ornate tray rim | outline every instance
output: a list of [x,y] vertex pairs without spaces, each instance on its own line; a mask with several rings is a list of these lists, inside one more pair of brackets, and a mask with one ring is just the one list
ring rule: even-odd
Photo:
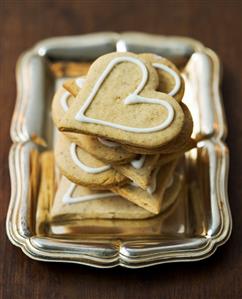
[[[42,261],[63,262],[75,263],[102,268],[113,267],[119,265],[129,268],[137,268],[170,262],[188,261],[199,260],[206,258],[213,254],[218,247],[226,242],[231,234],[232,224],[232,220],[228,200],[227,187],[229,160],[228,149],[224,142],[227,133],[221,96],[219,90],[221,70],[219,60],[216,54],[211,50],[204,47],[199,41],[185,37],[173,37],[157,36],[148,34],[128,32],[120,34],[116,33],[101,33],[84,35],[80,36],[51,38],[37,43],[33,48],[21,55],[17,63],[16,74],[18,86],[18,90],[16,104],[12,120],[10,133],[13,143],[9,155],[9,164],[11,183],[11,197],[6,222],[6,229],[9,240],[15,245],[21,248],[24,253],[31,258]],[[79,43],[97,43],[101,40],[105,39],[116,44],[130,38],[135,39],[137,43],[147,39],[147,42],[159,43],[164,40],[171,45],[175,42],[182,42],[190,46],[193,50],[209,55],[213,62],[216,69],[217,76],[213,87],[214,95],[213,97],[219,124],[216,132],[211,138],[214,143],[220,148],[222,155],[218,159],[220,166],[220,176],[219,193],[217,197],[220,215],[223,224],[220,230],[211,238],[199,238],[188,240],[186,246],[181,244],[181,249],[175,250],[173,245],[164,247],[165,242],[155,241],[144,256],[135,246],[135,242],[111,241],[107,244],[100,242],[88,247],[80,244],[76,245],[75,251],[62,253],[59,249],[60,241],[32,236],[26,227],[25,232],[20,232],[16,218],[16,216],[20,209],[24,209],[20,196],[23,191],[22,181],[26,175],[26,165],[24,165],[26,152],[31,146],[31,139],[25,125],[21,120],[26,110],[28,103],[27,97],[24,94],[24,89],[22,81],[24,66],[33,55],[44,56],[46,52],[61,47],[68,47],[69,42],[78,47]],[[101,254],[99,250],[104,250]],[[68,248],[68,243],[65,244]]]

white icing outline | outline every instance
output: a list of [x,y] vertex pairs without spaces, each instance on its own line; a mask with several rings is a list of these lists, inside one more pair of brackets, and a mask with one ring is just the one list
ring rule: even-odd
[[[61,96],[60,101],[60,103],[64,112],[67,112],[69,109],[69,105],[67,103],[68,97],[71,96],[71,93],[65,90]],[[85,81],[85,77],[79,77],[75,79],[75,82],[77,86],[81,89],[83,86]]]
[[77,185],[73,183],[70,183],[70,186],[67,191],[64,195],[62,201],[63,199],[63,203],[68,204],[74,204],[86,201],[92,200],[105,198],[110,197],[114,197],[118,195],[110,192],[109,192],[93,194],[90,194],[82,196],[76,197],[72,197],[72,195]]
[[144,164],[146,157],[145,155],[140,155],[142,156],[138,159],[135,159],[130,162],[131,166],[136,169],[141,169],[144,165]]
[[[151,177],[152,184],[149,186],[148,186],[146,190],[143,191],[145,191],[149,193],[149,194],[153,194],[156,190],[157,186],[157,176],[160,169],[160,167],[158,167],[153,171],[152,175],[152,179]],[[136,188],[140,188],[140,189],[142,188],[133,181],[132,181],[128,184]]]
[[110,169],[111,169],[111,165],[107,165],[99,167],[90,167],[86,165],[80,161],[77,155],[76,148],[77,150],[77,145],[75,143],[71,143],[70,146],[70,154],[73,161],[80,169],[88,173],[95,174],[101,173],[106,171]]
[[110,141],[103,138],[97,137],[98,141],[102,144],[108,147],[112,148],[116,148],[120,147],[120,144],[119,144],[115,142]]
[[[75,198],[71,196],[75,189],[77,185],[73,183],[70,183],[70,186],[67,191],[64,195],[62,201],[63,199],[63,203],[68,204],[73,204],[91,200],[99,199],[104,198],[117,196],[116,194],[109,192],[97,194],[90,194],[83,196],[79,197],[75,197]],[[64,111],[67,112],[69,108],[67,104],[67,100],[70,95],[71,97],[71,94],[67,91],[65,91],[61,97],[60,99],[60,103]],[[74,155],[72,158],[79,168],[81,165],[81,169],[86,168],[88,167],[82,163],[81,162],[78,158],[76,152],[76,144],[72,143],[70,146],[70,150],[72,153],[73,149],[71,147],[75,148],[74,149]],[[75,80],[75,81],[79,88],[82,88],[85,81],[85,79],[81,77],[80,77]],[[100,171],[101,167],[99,168],[95,168],[97,172],[97,169]],[[92,172],[94,168],[92,168]],[[90,169],[90,167],[87,168]],[[74,146],[71,145],[73,144]],[[100,173],[96,172],[95,173]]]
[[[137,169],[141,169],[143,167],[146,157],[145,155],[140,155],[142,156],[139,159],[135,159],[130,162],[130,164],[133,168]],[[98,137],[97,136],[98,141],[104,145],[111,148],[115,148],[120,147],[120,144]]]
[[[71,143],[70,146],[70,154],[73,161],[76,165],[84,171],[88,173],[96,174],[107,171],[107,170],[111,169],[111,165],[107,165],[100,167],[95,167],[97,168],[91,167],[90,167],[86,165],[80,161],[77,155],[76,150],[77,145],[75,143]],[[67,104],[67,100],[70,95],[71,95],[68,91],[64,91],[63,95],[61,96],[60,101],[62,107],[65,112],[68,111],[69,108]],[[83,78],[81,77],[76,79],[76,82],[77,84],[77,80]],[[78,86],[80,87],[79,84]]]
[[[132,57],[127,57],[118,57],[111,60],[101,75],[96,82],[91,92],[85,101],[82,107],[77,113],[75,117],[76,120],[82,122],[98,124],[107,126],[123,130],[128,132],[141,133],[149,133],[158,131],[167,128],[174,119],[174,110],[172,105],[168,102],[164,100],[158,99],[148,98],[138,95],[142,90],[147,82],[148,76],[148,71],[144,63],[140,60],[136,58]],[[148,128],[140,128],[130,127],[102,120],[91,118],[84,115],[84,114],[93,100],[99,89],[115,65],[122,62],[130,62],[136,64],[141,69],[142,73],[142,79],[136,90],[125,99],[124,100],[125,105],[142,103],[155,104],[163,106],[167,111],[168,114],[166,120],[159,125],[154,127]]]
[[134,186],[132,187],[140,188],[139,184],[138,186],[134,181],[130,181],[132,182],[129,182],[129,185]]
[[84,77],[79,77],[75,79],[75,82],[77,86],[81,89],[83,86],[85,82],[85,77],[83,76]]
[[[110,62],[99,79],[96,83],[91,93],[81,109],[78,113],[80,113],[83,109],[83,114],[92,101],[98,89],[102,84],[106,77],[115,65],[124,61],[129,61],[139,65],[143,73],[143,77],[141,82],[136,89],[134,93],[130,95],[124,100],[124,104],[141,103],[151,103],[158,104],[162,105],[159,99],[150,99],[143,97],[139,96],[138,94],[143,88],[146,83],[148,77],[148,73],[146,67],[143,62],[137,59],[130,57],[118,57]],[[76,151],[76,144],[72,143],[70,146],[70,150],[72,158],[75,164],[83,170],[89,173],[98,173],[103,172],[111,168],[111,165],[107,165],[102,167],[96,168],[91,167],[87,166],[80,161],[77,156]],[[181,82],[180,78],[176,72],[164,64],[156,63],[151,64],[156,68],[162,69],[164,71],[172,75],[175,81],[175,85],[173,89],[169,93],[170,97],[176,94],[180,87]],[[69,108],[67,104],[67,100],[70,95],[69,91],[65,91],[59,100],[64,111],[67,112]],[[145,161],[145,157],[143,154],[140,159],[135,159],[130,162],[131,166],[137,169],[142,168]],[[119,144],[111,141],[106,140],[102,138],[98,137],[99,142],[106,146],[115,148],[120,146]],[[86,78],[80,77],[76,78],[75,82],[79,88],[82,88]],[[169,120],[169,109],[170,108],[166,107],[168,111],[168,115],[167,122],[172,121],[174,116],[174,111],[172,106],[173,115],[171,120]],[[147,192],[153,192],[154,187],[148,187]],[[85,105],[89,98],[91,102]],[[140,130],[146,130],[141,128],[133,128]],[[83,118],[88,118],[83,115]],[[95,92],[95,87],[97,89]],[[90,96],[93,94],[93,97]],[[166,104],[170,104],[166,102]],[[162,124],[166,123],[166,121]]]
[[153,171],[151,181],[151,185],[148,186],[147,191],[149,194],[153,194],[156,190],[157,186],[157,178],[160,168],[161,167],[158,167]]
[[[145,155],[140,155],[142,156],[138,159],[135,159],[130,162],[130,164],[133,168],[137,169],[141,169],[143,167],[146,157]],[[115,148],[120,147],[120,144],[119,144],[115,142],[110,141],[103,138],[97,137],[97,140],[104,145],[111,148]]]
[[168,93],[168,95],[173,96],[177,93],[181,85],[181,79],[179,75],[172,69],[166,65],[159,63],[153,63],[152,66],[154,66],[154,67],[162,70],[166,72],[171,75],[174,79],[175,81],[175,85],[172,90]]
[[64,91],[62,95],[61,94],[60,102],[61,106],[65,113],[66,112],[69,110],[69,105],[68,107],[67,101],[68,97],[72,95],[67,91]]

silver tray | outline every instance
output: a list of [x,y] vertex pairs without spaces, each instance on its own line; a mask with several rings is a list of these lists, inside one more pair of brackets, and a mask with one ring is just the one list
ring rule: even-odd
[[[119,265],[130,268],[136,268],[169,262],[200,260],[208,257],[222,244],[228,239],[231,231],[232,223],[227,194],[227,183],[229,155],[224,140],[226,136],[226,127],[223,108],[219,89],[221,69],[218,57],[213,51],[205,47],[199,42],[189,38],[158,36],[139,33],[99,33],[72,37],[61,37],[44,40],[22,55],[19,59],[16,69],[18,94],[11,126],[11,136],[13,143],[9,156],[9,162],[11,181],[11,197],[6,224],[7,233],[11,242],[22,249],[25,254],[36,260],[62,262],[70,262],[105,268]],[[186,82],[185,101],[191,110],[194,121],[194,129],[193,136],[199,139],[197,147],[186,154],[185,169],[188,180],[188,195],[178,200],[173,208],[161,216],[159,223],[155,223],[155,229],[150,229],[153,224],[147,221],[145,230],[142,222],[136,222],[135,227],[131,224],[124,227],[117,223],[114,230],[109,231],[102,225],[96,224],[96,230],[75,223],[60,227],[53,227],[44,234],[36,234],[33,223],[35,216],[31,214],[33,204],[28,195],[30,181],[29,176],[30,172],[29,165],[30,151],[34,148],[40,149],[33,140],[33,135],[42,137],[52,149],[54,131],[50,114],[51,99],[57,86],[64,78],[54,76],[51,67],[55,62],[90,61],[103,54],[112,51],[153,52],[172,59],[181,70]]]

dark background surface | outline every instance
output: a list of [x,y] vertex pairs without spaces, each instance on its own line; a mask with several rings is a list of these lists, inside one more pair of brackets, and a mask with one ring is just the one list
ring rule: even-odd
[[[242,179],[242,90],[241,86],[242,70],[242,1],[85,1],[8,1],[0,0],[0,160],[0,294],[1,298],[154,298],[241,298],[242,294]],[[7,159],[10,145],[9,130],[10,121],[15,102],[16,92],[14,72],[16,61],[21,52],[32,46],[36,42],[47,37],[111,30],[116,31],[134,30],[160,34],[189,36],[199,40],[216,51],[222,59],[224,70],[224,78],[222,88],[229,129],[229,136],[227,140],[231,153],[231,162],[229,182],[229,193],[234,225],[232,236],[229,241],[207,260],[191,263],[168,264],[139,270],[131,270],[119,268],[107,270],[101,270],[70,264],[49,264],[31,260],[9,242],[5,233],[5,219],[10,196],[10,188]]]

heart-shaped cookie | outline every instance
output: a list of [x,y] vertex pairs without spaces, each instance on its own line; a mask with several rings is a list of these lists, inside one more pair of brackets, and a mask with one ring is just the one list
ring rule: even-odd
[[[128,155],[133,156],[132,160],[128,161],[128,163],[121,165],[117,164],[111,166],[119,172],[145,190],[149,184],[151,177],[151,172],[155,167],[159,158],[159,155],[140,156],[136,156],[128,152],[123,155],[124,149],[118,144],[114,144],[106,140],[99,139],[93,136],[75,133],[65,133],[65,134],[71,142],[77,144],[80,148],[96,157],[102,153],[107,153],[105,159],[99,159],[102,161],[109,164],[115,153],[121,160],[122,156],[127,159]],[[69,104],[75,100],[63,87],[60,87],[57,92],[53,100],[52,107],[52,114],[55,121],[56,122],[63,117],[68,109]],[[58,141],[58,146],[60,146]]]
[[[155,214],[159,214],[162,209],[162,204],[164,197],[165,192],[170,186],[172,182],[171,180],[174,175],[174,171],[177,161],[173,161],[155,170],[154,175],[154,180],[152,190],[148,190],[146,191],[134,185],[129,183],[122,186],[116,186],[111,189],[120,195],[141,207]],[[175,189],[179,192],[178,185]]]
[[63,131],[78,132],[107,138],[124,144],[128,144],[139,147],[150,148],[156,148],[174,139],[179,133],[182,127],[184,120],[184,114],[179,104],[172,96],[157,91],[159,82],[157,72],[153,66],[137,55],[130,53],[111,53],[101,57],[94,62],[89,71],[84,85],[77,98],[59,124],[59,129]]
[[[151,174],[159,162],[159,155],[141,155],[141,156],[129,164],[117,165],[112,166],[120,173],[127,177],[138,186],[143,189],[146,190],[148,187],[150,183],[151,179]],[[143,162],[141,166],[142,167],[136,167],[140,165],[137,165],[135,168],[134,162],[136,162],[140,163],[138,162]]]
[[128,145],[123,145],[124,148],[129,151],[138,154],[150,154],[161,153],[163,154],[179,152],[189,150],[197,145],[195,140],[191,138],[191,136],[193,129],[193,120],[190,112],[187,106],[183,103],[182,103],[180,104],[183,110],[185,118],[181,131],[177,137],[173,140],[166,144],[161,146],[161,147],[150,149],[140,147],[136,147]]
[[60,169],[62,174],[68,178],[71,182],[92,188],[99,189],[106,189],[118,184],[121,184],[127,181],[127,178],[120,174],[110,166],[98,160],[82,149],[75,144],[70,142],[65,136],[59,133],[57,137],[57,141],[55,145],[55,156],[56,162]]
[[[157,71],[159,76],[159,91],[167,93],[171,93],[178,102],[182,99],[184,92],[184,81],[175,65],[167,59],[156,55],[147,53],[149,54],[140,54],[140,57],[143,57],[153,65],[158,65]],[[102,139],[86,135],[67,132],[64,134],[71,140],[78,144],[97,158],[108,163],[123,164],[124,162],[128,162],[127,152],[122,152],[120,146],[102,146]],[[181,151],[179,150],[178,156],[186,150],[183,149],[190,149],[191,145],[189,141],[193,126],[192,118],[189,110],[182,102],[181,104],[185,117],[185,121],[182,130],[177,138],[181,139],[183,144],[176,138],[175,142],[176,146],[174,150],[181,145]],[[65,89],[75,97],[78,95],[85,81],[84,76],[79,83],[80,78],[67,80],[63,85]],[[153,154],[161,152],[164,148],[151,150],[140,148],[135,148],[127,145],[126,148],[130,153],[132,152],[138,154]],[[57,92],[57,97],[55,97],[54,102],[62,102],[56,98],[61,98],[64,96]],[[183,143],[189,145],[184,148]],[[115,143],[107,142],[107,145],[110,143],[116,145]],[[57,111],[56,106],[55,108],[53,112]],[[60,116],[63,117],[64,113]],[[59,104],[54,105],[58,106]]]
[[[140,57],[151,63],[156,70],[158,74],[158,80],[159,82],[157,90],[161,92],[166,93],[174,97],[177,101],[181,101],[184,94],[185,86],[184,80],[181,76],[179,71],[173,63],[167,59],[158,55],[149,53],[145,53],[143,54],[139,54],[139,58]],[[80,91],[80,88],[82,88],[84,82],[83,77],[80,85],[80,79],[71,79],[64,82],[63,87],[68,91],[75,97],[77,96]]]
[[158,73],[159,81],[158,91],[169,94],[169,95],[173,96],[176,100],[180,102],[182,99],[184,94],[185,88],[185,84],[183,79],[180,74],[179,70],[177,68],[172,62],[165,58],[157,55],[155,54],[147,53],[146,53],[138,55],[142,58],[151,63]]
[[85,219],[147,219],[155,215],[116,194],[109,191],[92,190],[86,187],[74,184],[64,177],[61,178],[50,214],[53,221],[69,221]]
[[[81,134],[70,132],[63,132],[68,138],[71,141],[75,143],[98,159],[106,163],[124,164],[134,159],[136,155],[126,150],[120,146],[114,146],[110,147],[102,142],[106,142],[93,136]],[[60,122],[63,118],[71,105],[75,99],[66,89],[61,86],[58,89],[54,97],[52,104],[52,114],[53,120],[57,127]],[[75,86],[79,91],[84,81],[83,78],[77,78],[77,79],[69,81],[71,85],[68,84],[68,86]]]

